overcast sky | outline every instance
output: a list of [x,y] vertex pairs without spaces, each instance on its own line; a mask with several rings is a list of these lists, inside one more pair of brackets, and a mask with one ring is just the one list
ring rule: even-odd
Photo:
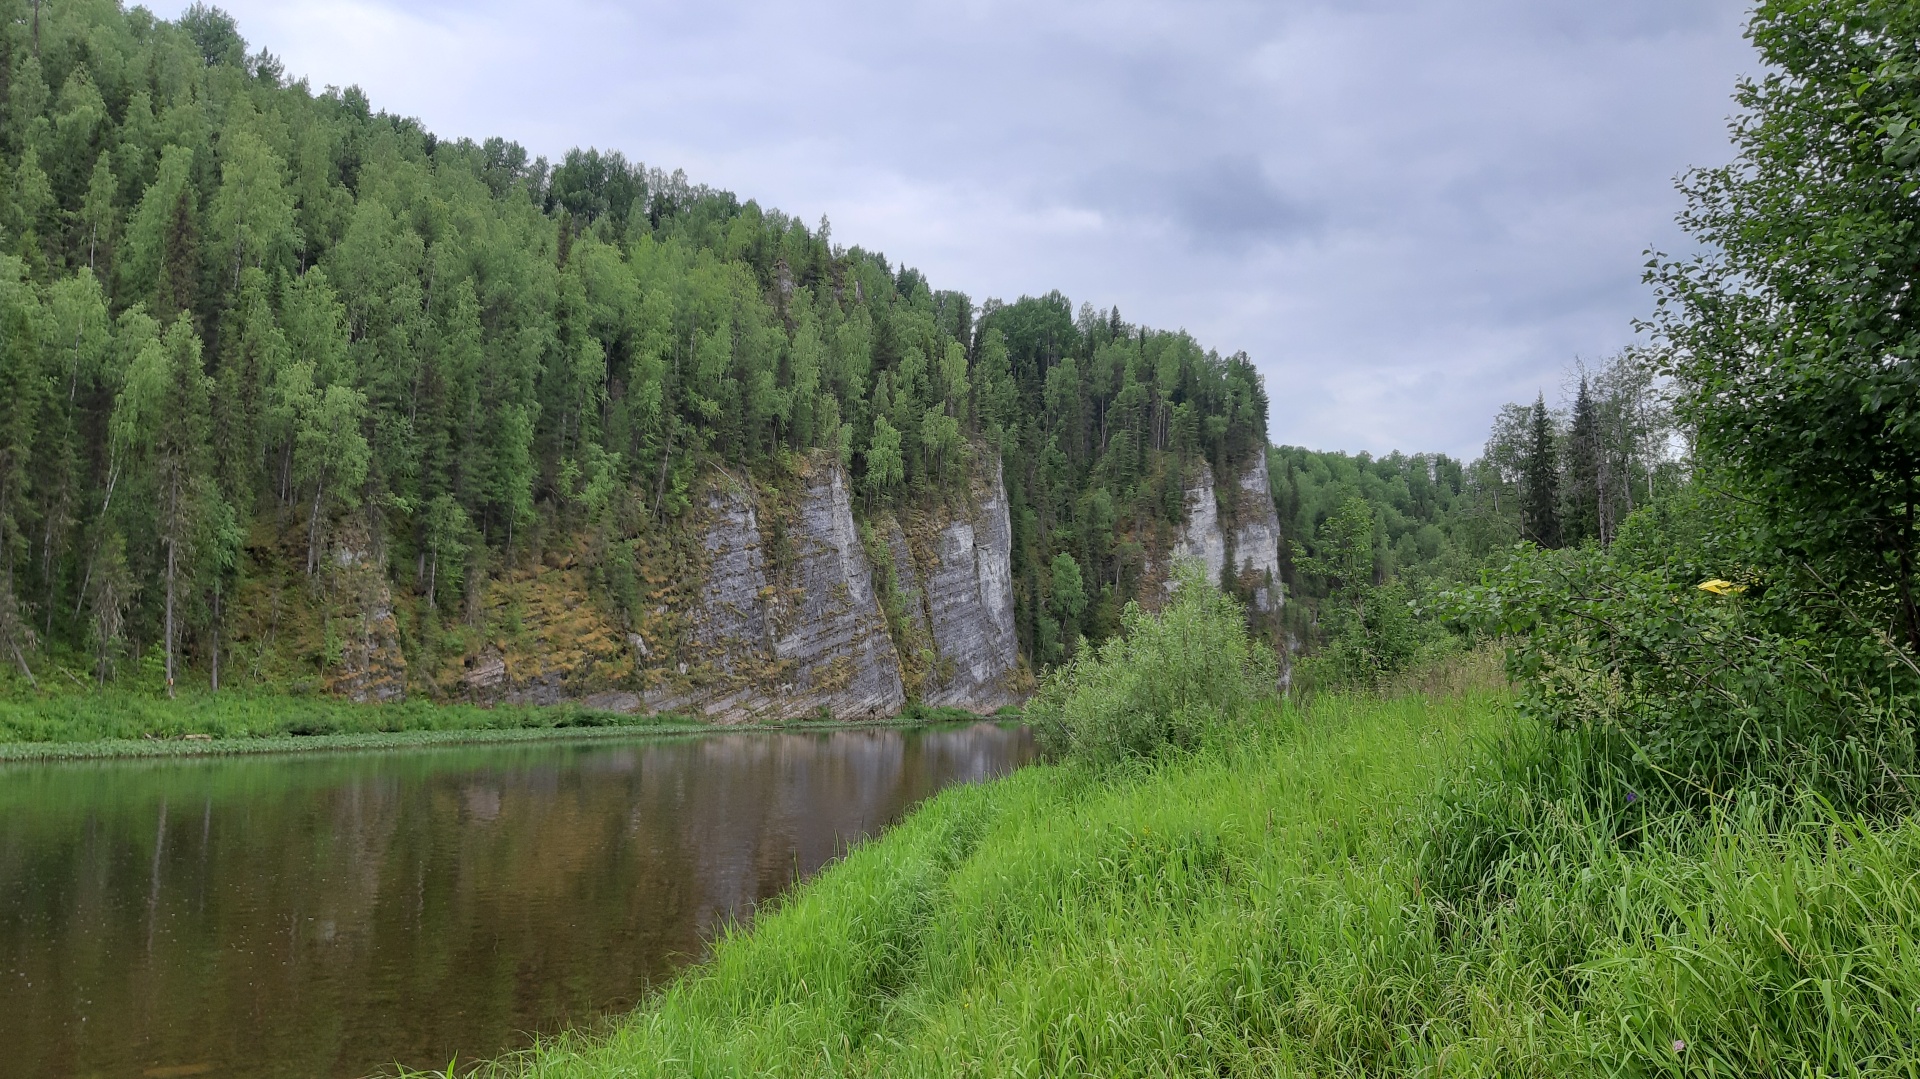
[[836,242],[877,250],[979,300],[1056,290],[1139,323],[1190,330],[1207,347],[1249,353],[1267,378],[1274,441],[1325,449],[1477,452],[1499,404],[1558,392],[1566,365],[1620,348],[1651,301],[1639,278],[1645,248],[1677,249],[1675,177],[1690,166],[1723,162],[1734,80],[1756,66],[1742,37],[1745,0],[1343,0],[883,3],[872,0],[647,2],[432,0],[222,0],[254,48],[267,47],[315,86],[360,84],[378,108],[415,116],[443,137],[502,135],[554,159],[575,144],[613,149],[808,220],[830,217]]

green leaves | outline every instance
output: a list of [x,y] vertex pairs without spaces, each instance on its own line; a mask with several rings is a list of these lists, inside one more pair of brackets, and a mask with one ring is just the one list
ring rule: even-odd
[[1148,758],[1188,751],[1253,721],[1259,709],[1275,700],[1276,673],[1274,652],[1248,637],[1243,609],[1208,580],[1203,566],[1191,562],[1177,568],[1178,588],[1160,613],[1151,616],[1132,603],[1124,610],[1122,634],[1079,656],[1047,677],[1025,713],[1042,747],[1049,753],[1081,758],[1103,765],[1129,758]]
[[1920,90],[1905,54],[1920,31],[1920,10],[1886,0],[1763,3],[1753,18],[1753,39],[1778,75],[1741,85],[1736,164],[1689,175],[1683,225],[1709,252],[1698,260],[1660,263],[1648,272],[1661,304],[1651,326],[1664,345],[1666,367],[1681,386],[1680,415],[1698,431],[1700,455],[1717,463],[1726,480],[1767,510],[1760,517],[1763,545],[1815,566],[1841,589],[1873,594],[1909,650],[1920,650],[1920,541],[1915,504],[1920,498],[1920,338],[1911,283],[1920,273],[1920,248],[1912,242],[1920,211],[1914,201]]

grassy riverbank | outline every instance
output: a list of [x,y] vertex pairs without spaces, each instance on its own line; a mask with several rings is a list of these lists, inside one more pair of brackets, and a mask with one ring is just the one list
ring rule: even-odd
[[[412,701],[395,704],[359,704],[327,698],[241,691],[183,693],[176,699],[134,692],[107,690],[61,694],[19,692],[0,698],[0,762],[121,757],[190,756],[380,749],[441,744],[467,744],[561,738],[627,737],[637,733],[694,733],[716,729],[711,723],[684,715],[623,715],[570,705],[485,707]],[[971,713],[921,707],[894,719],[897,726],[973,720]],[[858,724],[808,720],[773,725],[785,730],[841,728]]]
[[569,1036],[493,1068],[526,1076],[738,1075],[1911,1075],[1920,1063],[1920,824],[1871,828],[1804,810],[1786,831],[1736,807],[1710,818],[1603,828],[1570,801],[1529,804],[1503,767],[1536,736],[1514,717],[1506,690],[1456,687],[1433,694],[1324,698],[1306,711],[1275,710],[1235,746],[1128,773],[1042,765],[989,785],[946,791],[885,837],[858,849],[610,1032]]
[[62,693],[16,693],[0,698],[0,760],[246,752],[276,752],[312,748],[349,748],[386,743],[479,740],[609,728],[685,728],[701,725],[683,716],[623,716],[570,706],[540,707],[445,705],[411,701],[397,704],[358,704],[334,699],[247,691],[187,692],[174,699],[129,691],[106,691]]

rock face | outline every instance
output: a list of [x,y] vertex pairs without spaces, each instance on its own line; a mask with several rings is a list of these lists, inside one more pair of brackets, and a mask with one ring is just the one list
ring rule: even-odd
[[645,696],[646,706],[661,710],[696,710],[715,719],[797,718],[826,712],[838,718],[878,718],[896,713],[905,703],[898,658],[874,593],[871,569],[854,523],[845,478],[837,462],[819,463],[807,480],[792,520],[782,522],[783,558],[769,559],[758,494],[743,484],[729,483],[710,492],[704,545],[708,562],[691,639],[673,679]]
[[929,705],[986,713],[1020,702],[1014,682],[1018,669],[1018,648],[1013,615],[1010,518],[999,462],[991,464],[991,482],[976,474],[965,510],[939,515],[930,550],[916,559],[897,528],[890,540],[896,573],[909,600],[912,620],[930,641],[932,656],[921,686],[921,700]]
[[795,564],[772,615],[775,633],[772,647],[777,658],[794,666],[793,699],[799,713],[827,710],[838,716],[878,717],[896,713],[905,703],[898,658],[877,602],[869,563],[854,521],[844,474],[836,462],[817,475],[806,489],[794,538]]
[[348,607],[356,613],[339,624],[340,661],[327,681],[328,691],[356,702],[398,702],[406,697],[407,665],[400,643],[389,580],[365,529],[356,527],[343,536],[333,552],[333,564],[329,569],[339,594],[350,599]]
[[1280,531],[1276,508],[1273,504],[1266,453],[1258,452],[1240,477],[1237,504],[1237,523],[1233,533],[1232,551],[1238,574],[1243,584],[1251,589],[1255,609],[1263,614],[1277,610],[1283,601],[1279,557]]
[[1256,611],[1270,613],[1282,604],[1279,557],[1280,529],[1271,491],[1265,453],[1255,453],[1241,474],[1233,497],[1231,520],[1223,522],[1212,468],[1202,461],[1196,479],[1186,490],[1186,518],[1169,552],[1169,562],[1195,557],[1204,564],[1209,580],[1218,581],[1227,565],[1233,566],[1233,575],[1250,591]]
[[[1014,613],[1010,509],[998,460],[983,456],[965,490],[941,505],[880,512],[861,530],[841,463],[822,454],[774,487],[720,473],[699,493],[691,519],[596,550],[587,536],[548,545],[537,559],[506,568],[467,601],[465,653],[409,673],[383,561],[364,534],[342,538],[329,568],[351,614],[329,624],[341,651],[327,688],[355,700],[399,700],[413,687],[437,698],[493,703],[550,705],[573,701],[615,713],[683,711],[726,723],[806,718],[873,719],[897,715],[909,701],[986,713],[1021,702],[1028,682],[1020,663]],[[635,601],[623,609],[607,602],[596,577],[617,553],[645,547],[632,564]]]
[[1170,561],[1176,562],[1187,559],[1198,559],[1205,565],[1208,581],[1218,581],[1227,558],[1226,541],[1220,525],[1213,473],[1210,465],[1203,461],[1200,465],[1197,480],[1187,488],[1185,496],[1186,518],[1170,551]]

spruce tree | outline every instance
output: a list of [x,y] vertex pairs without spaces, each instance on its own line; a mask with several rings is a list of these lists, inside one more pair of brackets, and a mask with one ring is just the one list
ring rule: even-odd
[[1557,456],[1557,433],[1541,394],[1532,407],[1522,476],[1522,526],[1526,537],[1542,547],[1557,548],[1563,543],[1558,511],[1559,474]]
[[1577,545],[1589,538],[1603,542],[1607,539],[1601,532],[1600,483],[1603,448],[1599,420],[1588,380],[1583,374],[1580,380],[1565,448],[1565,480],[1562,492],[1561,538],[1567,545]]
[[192,576],[198,563],[196,545],[206,531],[208,520],[220,517],[224,509],[212,473],[213,462],[208,440],[211,384],[202,367],[202,345],[187,314],[182,312],[160,340],[150,341],[135,360],[115,407],[114,421],[118,437],[131,451],[153,500],[153,517],[163,558],[162,578],[164,587],[163,639],[166,685],[170,697],[175,691],[179,632],[182,624],[182,593],[192,587]]

